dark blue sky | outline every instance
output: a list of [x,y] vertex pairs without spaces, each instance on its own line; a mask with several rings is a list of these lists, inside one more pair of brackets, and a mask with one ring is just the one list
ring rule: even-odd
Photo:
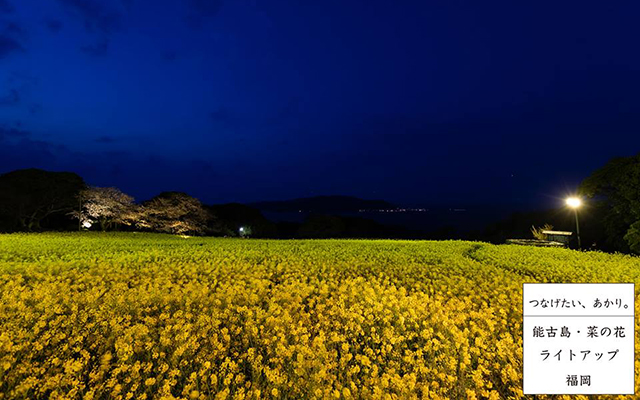
[[0,0],[0,172],[29,167],[75,171],[95,186],[117,186],[141,201],[165,190],[183,190],[207,202],[252,201],[329,194],[346,194],[401,203],[551,205],[610,157],[634,155],[640,150],[640,31],[638,2],[405,1],[149,0]]

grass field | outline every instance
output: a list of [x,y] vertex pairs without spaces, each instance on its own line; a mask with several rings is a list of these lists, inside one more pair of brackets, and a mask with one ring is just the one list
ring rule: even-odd
[[0,235],[0,398],[140,399],[163,398],[337,398],[518,399],[522,396],[522,282],[635,282],[640,289],[640,258],[602,253],[453,241],[327,240],[293,241],[191,238],[164,235],[75,233],[67,234]]

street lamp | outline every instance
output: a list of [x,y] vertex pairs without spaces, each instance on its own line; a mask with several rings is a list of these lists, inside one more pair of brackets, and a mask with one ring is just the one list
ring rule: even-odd
[[575,217],[576,223],[576,229],[578,244],[578,248],[581,249],[581,242],[579,226],[578,213],[578,208],[581,207],[582,203],[581,199],[577,197],[570,197],[566,199],[566,201],[567,206],[568,206],[574,210]]

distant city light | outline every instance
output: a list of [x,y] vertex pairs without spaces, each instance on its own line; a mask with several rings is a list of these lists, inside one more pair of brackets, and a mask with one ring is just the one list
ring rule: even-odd
[[239,230],[242,234],[243,233],[245,229],[243,228],[245,227],[240,227]]
[[405,213],[424,212],[428,212],[429,210],[430,209],[420,208],[397,208],[393,209],[359,209],[358,212],[361,213]]
[[574,197],[570,197],[566,199],[566,204],[570,207],[576,209],[574,208],[579,208],[582,204],[582,202],[580,198]]

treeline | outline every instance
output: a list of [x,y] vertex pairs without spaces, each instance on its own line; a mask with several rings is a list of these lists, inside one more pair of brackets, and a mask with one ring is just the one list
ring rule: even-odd
[[36,169],[24,169],[0,175],[0,232],[36,231],[102,230],[141,231],[189,235],[234,236],[245,236],[264,238],[327,238],[350,237],[373,238],[411,238],[420,237],[419,233],[402,228],[383,225],[367,219],[344,217],[332,215],[310,215],[303,223],[283,222],[272,222],[265,218],[259,210],[237,203],[217,205],[207,205],[187,194],[179,192],[163,192],[149,200],[136,203],[133,197],[114,187],[89,187],[79,175],[67,172],[52,172]]
[[182,234],[201,234],[206,232],[210,225],[210,216],[202,204],[196,199],[183,193],[175,192],[162,193],[150,200],[137,204],[132,197],[113,187],[92,187],[87,185],[81,177],[76,174],[67,172],[52,172],[36,169],[26,169],[9,172],[0,176],[0,228],[4,231],[25,231],[95,229],[104,230],[131,229]]
[[66,172],[52,172],[36,169],[15,170],[0,176],[0,231],[7,232],[24,231],[28,232],[45,231],[96,230],[109,231],[114,230],[159,232],[175,234],[197,235],[239,236],[252,234],[256,236],[272,234],[267,220],[256,210],[237,204],[217,206],[208,206],[193,197],[181,192],[163,192],[149,200],[137,204],[133,197],[114,187],[95,187],[87,185],[81,177],[74,173]]
[[[531,237],[531,229],[548,224],[559,230],[575,231],[574,213],[565,208],[527,213],[517,213],[505,220],[496,222],[480,232],[464,233],[444,228],[432,232],[411,230],[406,228],[384,225],[368,219],[333,215],[311,214],[301,223],[269,221],[256,209],[241,204],[207,205],[182,192],[164,192],[147,201],[136,203],[132,197],[115,188],[89,187],[79,175],[67,172],[51,172],[35,169],[25,169],[0,175],[0,232],[56,230],[60,231],[84,229],[97,230],[130,230],[192,235],[247,236],[266,238],[375,238],[448,239],[466,239],[504,243],[505,239]],[[583,248],[615,252],[640,253],[640,154],[629,157],[614,158],[583,181],[577,194],[586,200],[579,211]]]

